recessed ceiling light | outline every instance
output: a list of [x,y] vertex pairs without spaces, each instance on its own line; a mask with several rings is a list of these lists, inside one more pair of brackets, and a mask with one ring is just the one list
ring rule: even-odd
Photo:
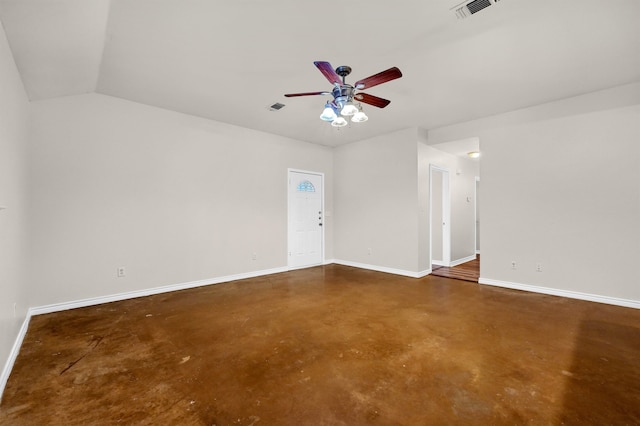
[[476,151],[471,151],[473,152],[468,152],[467,155],[472,158],[478,158],[480,155],[480,153]]

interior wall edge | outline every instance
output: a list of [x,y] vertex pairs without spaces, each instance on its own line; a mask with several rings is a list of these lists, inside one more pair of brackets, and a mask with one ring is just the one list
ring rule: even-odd
[[452,267],[454,267],[462,264],[467,262],[475,260],[477,257],[478,256],[474,254],[474,255],[469,256],[455,260],[451,261],[449,266]]
[[24,338],[27,332],[31,317],[31,313],[29,309],[18,333],[2,371],[0,374],[0,401],[1,403],[3,394],[14,364],[20,351]]
[[413,278],[421,278],[431,274],[432,270],[430,269],[416,272],[405,270],[370,264],[366,264],[362,263],[349,261],[345,260],[334,259],[333,263],[344,266],[346,266],[386,273]]
[[524,291],[549,295],[600,303],[636,309],[640,309],[640,300],[635,300],[619,298],[595,294],[585,293],[539,286],[491,279],[480,277],[478,282],[481,284]]

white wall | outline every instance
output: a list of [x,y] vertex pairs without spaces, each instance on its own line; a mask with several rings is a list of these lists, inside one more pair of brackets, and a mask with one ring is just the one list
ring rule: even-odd
[[[32,281],[38,288],[31,306],[39,306],[236,274],[287,267],[287,167],[325,173],[326,209],[332,211],[333,163],[331,149],[96,94],[90,94],[44,101],[34,102],[30,151],[33,213],[30,226],[33,232],[31,262],[35,265]],[[333,257],[332,221],[326,218],[326,258]],[[117,278],[116,269],[121,266],[126,267],[126,277]]]
[[[482,180],[482,254],[481,275],[483,279],[507,283],[514,283],[640,302],[640,291],[635,264],[640,254],[640,170],[640,84],[633,84],[458,125],[429,131],[430,143],[480,136]],[[517,270],[511,270],[510,261],[517,261]],[[536,272],[536,263],[542,263],[543,272]]]
[[[26,168],[26,153],[28,138],[28,112],[29,104],[6,38],[4,31],[0,25],[0,206],[7,208],[0,210],[0,366],[4,365],[15,341],[29,305],[28,290],[28,280],[26,274],[27,227],[26,196],[27,191]],[[16,315],[14,315],[14,302],[16,306]],[[0,383],[0,391],[4,384]]]
[[[429,164],[435,164],[450,170],[452,211],[451,226],[451,261],[475,255],[474,240],[474,215],[473,192],[477,170],[477,164],[425,145],[426,133],[415,127],[374,138],[337,147],[334,154],[336,223],[335,259],[348,262],[392,269],[416,275],[423,274],[431,268],[429,246]],[[471,201],[467,202],[467,196],[471,197]]]
[[416,129],[409,129],[337,147],[334,151],[334,168],[336,185],[334,189],[335,211],[335,257],[339,260],[413,272],[418,271],[417,247],[418,243],[416,137]]

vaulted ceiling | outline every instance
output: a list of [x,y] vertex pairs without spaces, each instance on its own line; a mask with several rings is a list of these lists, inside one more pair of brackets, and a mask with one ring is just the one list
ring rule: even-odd
[[[465,19],[458,20],[453,9],[461,0],[405,0],[398,2],[364,0],[307,2],[296,0],[237,0],[226,2],[206,0],[0,0],[0,16],[28,96],[32,101],[94,92],[314,143],[333,146],[409,127],[430,129],[633,82],[640,81],[640,2],[636,0],[503,0]],[[326,96],[284,98],[284,93],[331,90],[331,85],[312,64],[317,60],[353,67],[349,83],[394,66],[401,68],[403,77],[365,91],[392,101],[384,110],[364,105],[370,121],[336,129],[319,119]],[[267,108],[277,101],[287,105],[276,113]]]

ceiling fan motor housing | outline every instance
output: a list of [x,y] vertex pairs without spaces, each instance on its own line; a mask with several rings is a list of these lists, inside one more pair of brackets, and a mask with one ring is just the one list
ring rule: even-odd
[[332,92],[336,104],[343,106],[346,102],[352,101],[353,95],[355,90],[353,86],[345,84],[339,87],[335,87]]

